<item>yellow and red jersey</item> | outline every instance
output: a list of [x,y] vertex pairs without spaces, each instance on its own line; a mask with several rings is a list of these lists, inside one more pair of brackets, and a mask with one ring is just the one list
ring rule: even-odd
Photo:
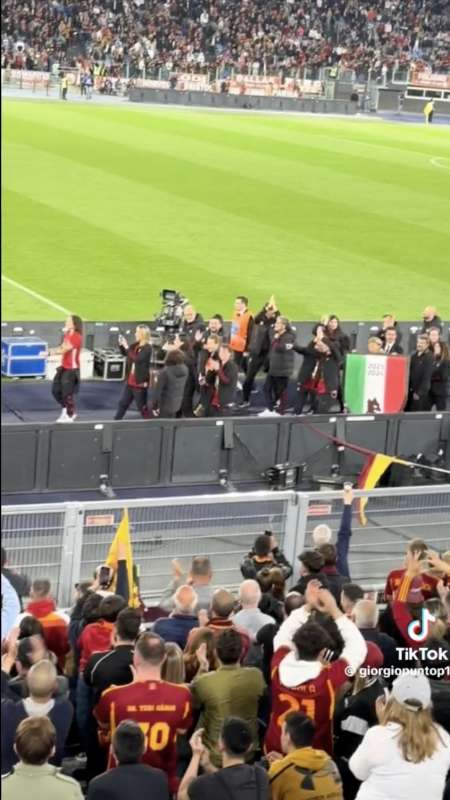
[[288,647],[281,647],[275,653],[272,660],[272,681],[271,685],[272,705],[271,715],[265,741],[264,748],[266,752],[282,752],[281,743],[281,731],[283,722],[287,714],[293,711],[301,711],[315,721],[315,735],[312,747],[332,754],[332,730],[335,702],[335,691],[349,679],[346,673],[348,666],[347,661],[340,659],[322,667],[317,677],[307,680],[295,686],[288,687],[283,684],[280,677],[280,667],[282,660],[292,652]]
[[[112,687],[104,691],[94,711],[94,715],[104,731],[108,730],[111,738],[118,724],[124,720],[133,720],[139,725],[145,736],[146,748],[141,762],[162,770],[168,775],[169,789],[173,793],[177,791],[178,782],[176,774],[177,754],[176,744],[177,734],[187,731],[192,723],[192,703],[191,694],[187,687],[162,681],[153,680],[132,683],[121,687]],[[108,769],[117,765],[110,749]]]
[[[403,580],[406,570],[403,568],[392,570],[388,575],[385,588],[385,598],[387,602],[390,602],[396,594]],[[420,588],[423,595],[424,599],[429,599],[438,595],[437,590],[437,586],[439,579],[431,575],[423,573],[417,577],[421,580],[421,584]]]

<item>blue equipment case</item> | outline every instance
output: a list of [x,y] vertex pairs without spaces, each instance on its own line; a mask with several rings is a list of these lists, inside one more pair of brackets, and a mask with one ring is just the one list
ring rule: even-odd
[[2,357],[1,368],[2,375],[9,377],[45,377],[46,371],[47,343],[41,339],[35,336],[22,336],[18,337],[6,337],[1,340]]

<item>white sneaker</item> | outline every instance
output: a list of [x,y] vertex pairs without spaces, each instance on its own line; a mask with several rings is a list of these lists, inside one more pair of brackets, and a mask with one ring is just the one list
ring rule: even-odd
[[259,413],[258,416],[263,417],[267,417],[278,416],[276,412],[268,409],[265,409],[265,410]]
[[75,414],[71,417],[67,415],[65,422],[72,423],[74,422],[77,417],[77,415]]
[[56,423],[63,423],[67,422],[69,418],[68,417],[67,410],[64,408],[61,413],[59,417],[57,418]]

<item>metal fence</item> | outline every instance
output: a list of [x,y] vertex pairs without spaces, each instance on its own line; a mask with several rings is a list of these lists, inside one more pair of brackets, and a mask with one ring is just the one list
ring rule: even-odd
[[[3,542],[10,565],[32,577],[48,577],[60,605],[67,606],[71,604],[74,582],[91,577],[96,566],[104,561],[126,504],[129,512],[134,559],[139,566],[142,596],[151,602],[157,601],[171,577],[171,560],[177,557],[188,570],[193,555],[208,555],[214,565],[214,585],[235,588],[241,580],[239,565],[258,533],[270,528],[274,532],[287,557],[298,566],[297,556],[304,547],[311,544],[311,533],[316,524],[326,522],[336,534],[342,510],[341,492],[322,492],[310,493],[261,491],[250,493],[232,493],[220,498],[213,496],[2,507]],[[351,578],[370,588],[381,587],[389,570],[401,562],[407,541],[419,535],[440,552],[450,548],[450,486],[442,486],[393,489],[379,489],[369,493],[354,492],[356,496],[368,495],[367,526],[363,527],[355,509],[350,555]]]

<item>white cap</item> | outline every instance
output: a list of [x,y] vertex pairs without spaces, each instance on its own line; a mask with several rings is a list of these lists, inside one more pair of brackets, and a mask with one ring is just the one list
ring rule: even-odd
[[330,527],[323,523],[316,526],[313,531],[312,536],[314,545],[317,547],[330,542],[332,537],[332,532]]
[[403,673],[396,678],[393,683],[391,696],[401,704],[413,712],[431,707],[431,689],[429,681],[427,677],[420,673],[412,671]]

